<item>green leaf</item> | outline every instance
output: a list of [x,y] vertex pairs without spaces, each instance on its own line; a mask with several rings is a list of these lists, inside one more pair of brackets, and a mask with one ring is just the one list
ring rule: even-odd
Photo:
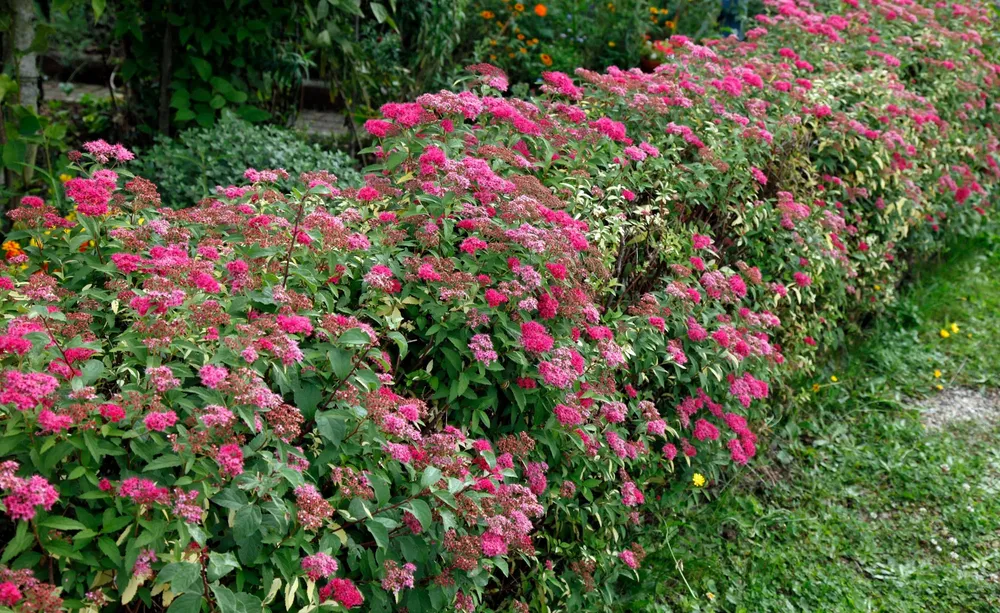
[[253,123],[257,123],[269,120],[271,117],[271,113],[265,110],[249,105],[244,105],[237,108],[237,114],[246,121]]
[[345,350],[337,348],[333,348],[328,353],[329,358],[333,372],[338,379],[345,379],[350,373],[353,368],[353,361],[352,363],[353,354]]
[[210,581],[214,581],[224,576],[235,569],[239,569],[240,565],[235,555],[231,553],[223,553],[211,552],[209,555],[209,563],[207,571],[207,576]]
[[236,510],[240,510],[248,505],[248,500],[245,494],[233,486],[221,491],[211,499],[214,503],[225,508]]
[[178,562],[169,564],[159,571],[157,578],[158,583],[170,583],[170,588],[173,593],[185,593],[189,592],[201,594],[202,585],[200,572],[202,568],[198,564],[186,562]]
[[249,505],[238,510],[235,517],[234,524],[234,538],[238,544],[242,545],[257,537],[262,521],[262,514],[260,508],[254,505]]
[[186,593],[173,600],[166,613],[200,613],[203,602],[203,596],[199,593]]
[[373,536],[378,547],[383,548],[389,547],[389,532],[385,525],[372,521],[367,521],[366,526]]
[[426,489],[437,483],[441,479],[442,475],[441,470],[433,466],[428,466],[423,473],[420,482],[421,487]]
[[212,68],[209,62],[201,58],[191,56],[189,59],[197,72],[201,79],[207,81],[210,77],[212,73]]
[[183,464],[183,460],[179,456],[173,455],[167,455],[156,459],[146,465],[146,466],[142,471],[147,472],[167,468],[180,466]]
[[7,545],[3,551],[3,555],[0,558],[0,564],[5,564],[23,551],[27,550],[33,541],[28,522],[24,521],[17,522],[17,529],[14,537]]
[[119,548],[111,538],[107,537],[103,537],[98,540],[98,546],[101,551],[116,567],[122,565],[122,557]]
[[415,516],[425,530],[429,529],[433,521],[433,514],[429,505],[423,499],[415,499],[410,502],[409,509],[411,513]]
[[349,345],[367,345],[371,343],[371,339],[368,334],[359,328],[350,328],[341,334],[338,339],[338,342]]
[[335,447],[340,445],[346,433],[346,424],[344,420],[332,414],[329,413],[325,414],[318,414],[316,418],[317,428],[322,437],[327,440]]
[[241,593],[234,593],[227,588],[213,583],[210,587],[216,598],[221,613],[262,613],[262,601],[258,598],[249,594]]
[[387,11],[385,7],[380,3],[376,2],[371,2],[370,7],[377,22],[380,24],[385,22],[389,16]]
[[106,7],[106,0],[92,0],[91,4],[94,15],[94,19],[95,23],[99,20],[103,13]]
[[77,520],[59,516],[51,516],[39,522],[39,526],[47,527],[57,530],[81,530],[86,529],[86,526]]
[[392,170],[399,166],[403,161],[407,159],[409,155],[407,151],[400,149],[393,152],[389,157],[385,165],[387,170]]

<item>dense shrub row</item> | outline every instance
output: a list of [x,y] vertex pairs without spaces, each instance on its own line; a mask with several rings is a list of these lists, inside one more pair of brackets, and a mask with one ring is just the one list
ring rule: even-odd
[[816,350],[836,342],[847,325],[886,303],[908,257],[932,252],[946,234],[971,233],[990,210],[998,168],[996,35],[984,6],[879,2],[827,7],[783,0],[741,42],[671,39],[673,61],[652,74],[630,71],[548,73],[538,99],[503,98],[505,75],[481,64],[471,92],[427,94],[410,103],[389,104],[366,126],[381,142],[364,188],[342,188],[328,172],[304,173],[289,191],[275,190],[284,170],[247,170],[242,186],[221,187],[213,199],[179,211],[164,207],[154,185],[127,172],[131,152],[99,141],[78,157],[83,175],[64,186],[77,210],[69,214],[30,196],[11,215],[18,225],[5,244],[8,272],[0,280],[3,313],[0,470],[4,510],[0,604],[32,610],[141,608],[177,611],[293,611],[362,607],[371,610],[576,610],[614,604],[618,589],[632,585],[647,550],[664,545],[659,523],[733,465],[750,461],[776,407],[765,402],[784,373],[809,367]]

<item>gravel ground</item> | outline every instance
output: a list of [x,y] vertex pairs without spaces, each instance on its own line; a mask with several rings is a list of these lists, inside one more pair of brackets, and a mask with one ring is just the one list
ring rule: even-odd
[[992,423],[1000,422],[1000,390],[993,390],[983,391],[973,388],[959,387],[946,390],[936,395],[931,396],[917,403],[921,411],[921,418],[928,428],[939,428],[955,422],[971,420]]

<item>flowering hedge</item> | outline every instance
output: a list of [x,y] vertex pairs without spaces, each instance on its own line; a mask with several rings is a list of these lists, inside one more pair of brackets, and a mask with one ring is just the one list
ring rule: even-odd
[[784,374],[810,367],[816,351],[839,341],[845,326],[887,302],[906,260],[938,250],[944,236],[973,233],[990,211],[998,176],[999,70],[996,33],[983,5],[879,3],[820,8],[790,0],[773,4],[744,42],[671,40],[673,61],[652,74],[630,71],[548,73],[537,99],[502,98],[507,78],[496,68],[479,64],[470,91],[422,95],[416,102],[386,105],[366,128],[381,141],[363,189],[340,189],[326,172],[306,173],[290,194],[272,188],[284,170],[248,170],[243,186],[220,187],[217,196],[180,211],[161,207],[156,186],[128,172],[129,150],[102,142],[88,143],[65,193],[77,206],[70,214],[29,195],[10,215],[17,225],[4,244],[7,273],[0,278],[0,497],[1,505],[0,606],[23,610],[301,611],[361,607],[374,611],[598,609],[632,584],[647,549],[662,546],[661,522],[732,466],[748,463],[778,406],[765,401]]

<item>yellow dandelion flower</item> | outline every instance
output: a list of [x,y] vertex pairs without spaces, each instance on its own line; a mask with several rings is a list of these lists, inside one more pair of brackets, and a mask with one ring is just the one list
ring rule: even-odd
[[952,323],[950,327],[952,333],[958,333],[960,329],[958,325],[956,323]]
[[944,389],[943,385],[939,384],[934,387],[939,391],[941,391]]
[[836,382],[838,382],[838,377],[835,375],[831,375],[830,380],[835,383]]
[[873,286],[875,291],[879,291],[881,290],[881,286],[877,284]]
[[935,378],[939,378],[942,376],[942,372],[941,371],[936,369],[933,374]]
[[941,329],[939,333],[941,337],[946,339],[950,337],[950,335],[949,331],[945,329]]
[[695,487],[702,487],[705,485],[706,481],[705,477],[699,473],[694,473],[692,478],[692,482]]

